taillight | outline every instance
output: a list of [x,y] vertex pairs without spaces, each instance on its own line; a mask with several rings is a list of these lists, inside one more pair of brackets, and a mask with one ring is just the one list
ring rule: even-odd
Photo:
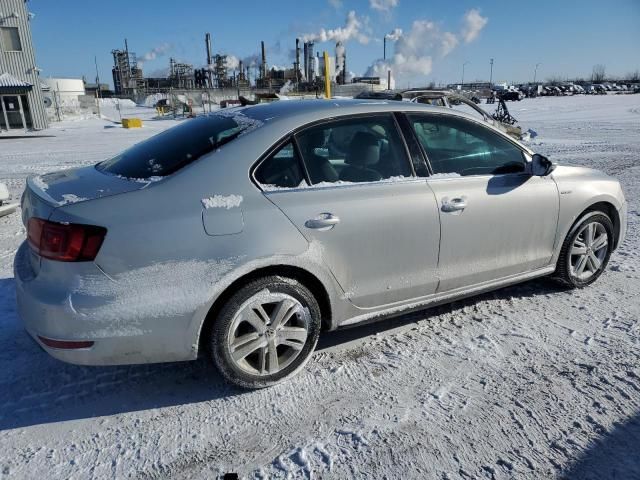
[[37,218],[30,218],[28,222],[27,235],[30,246],[37,254],[47,259],[70,262],[81,261],[91,261],[95,258],[101,246],[107,231],[104,227],[78,224],[66,224],[56,223]]

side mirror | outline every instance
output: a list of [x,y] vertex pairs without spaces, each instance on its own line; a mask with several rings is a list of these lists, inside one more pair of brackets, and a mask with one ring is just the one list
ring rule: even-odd
[[547,176],[555,169],[557,165],[549,160],[548,158],[540,154],[534,154],[532,158],[531,167],[531,171],[532,175],[539,176]]

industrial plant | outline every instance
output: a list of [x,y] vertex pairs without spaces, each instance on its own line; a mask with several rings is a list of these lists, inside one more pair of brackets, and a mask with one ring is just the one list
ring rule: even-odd
[[260,56],[249,64],[222,53],[213,53],[211,33],[206,33],[204,37],[204,64],[200,68],[170,57],[166,76],[146,76],[136,59],[136,54],[129,50],[128,41],[124,40],[124,49],[112,49],[113,63],[112,73],[115,96],[140,101],[150,95],[180,92],[190,97],[198,97],[196,101],[202,102],[202,94],[206,92],[205,98],[217,102],[226,99],[237,98],[241,95],[265,95],[271,93],[306,94],[323,91],[327,76],[335,94],[355,95],[365,89],[382,89],[380,78],[348,78],[346,46],[340,41],[335,44],[335,54],[330,56],[326,65],[321,52],[316,50],[314,41],[295,40],[295,59],[291,67],[269,66],[265,41],[260,41]]

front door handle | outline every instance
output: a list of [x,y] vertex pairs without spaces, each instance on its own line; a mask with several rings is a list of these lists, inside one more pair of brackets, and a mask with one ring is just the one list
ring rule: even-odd
[[320,214],[314,218],[306,221],[304,225],[308,228],[317,230],[322,231],[330,230],[331,229],[340,222],[340,218],[337,216],[330,213],[325,213]]
[[442,199],[442,211],[447,212],[454,212],[464,210],[468,205],[466,196],[461,196],[463,197],[458,197],[450,199],[446,198]]

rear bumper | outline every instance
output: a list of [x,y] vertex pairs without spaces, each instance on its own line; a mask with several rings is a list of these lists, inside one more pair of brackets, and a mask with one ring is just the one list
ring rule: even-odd
[[[118,305],[116,298],[104,296],[85,296],[77,294],[74,287],[84,276],[94,278],[104,274],[91,262],[76,264],[72,267],[67,264],[67,270],[74,268],[84,269],[70,274],[56,275],[42,267],[36,276],[30,263],[30,253],[27,244],[23,243],[16,255],[14,262],[14,273],[16,285],[17,311],[27,331],[40,346],[53,357],[65,362],[84,365],[114,365],[194,360],[197,352],[186,338],[189,315],[184,318],[164,317],[129,319],[113,314]],[[55,342],[94,342],[89,348],[68,348],[75,346]]]

